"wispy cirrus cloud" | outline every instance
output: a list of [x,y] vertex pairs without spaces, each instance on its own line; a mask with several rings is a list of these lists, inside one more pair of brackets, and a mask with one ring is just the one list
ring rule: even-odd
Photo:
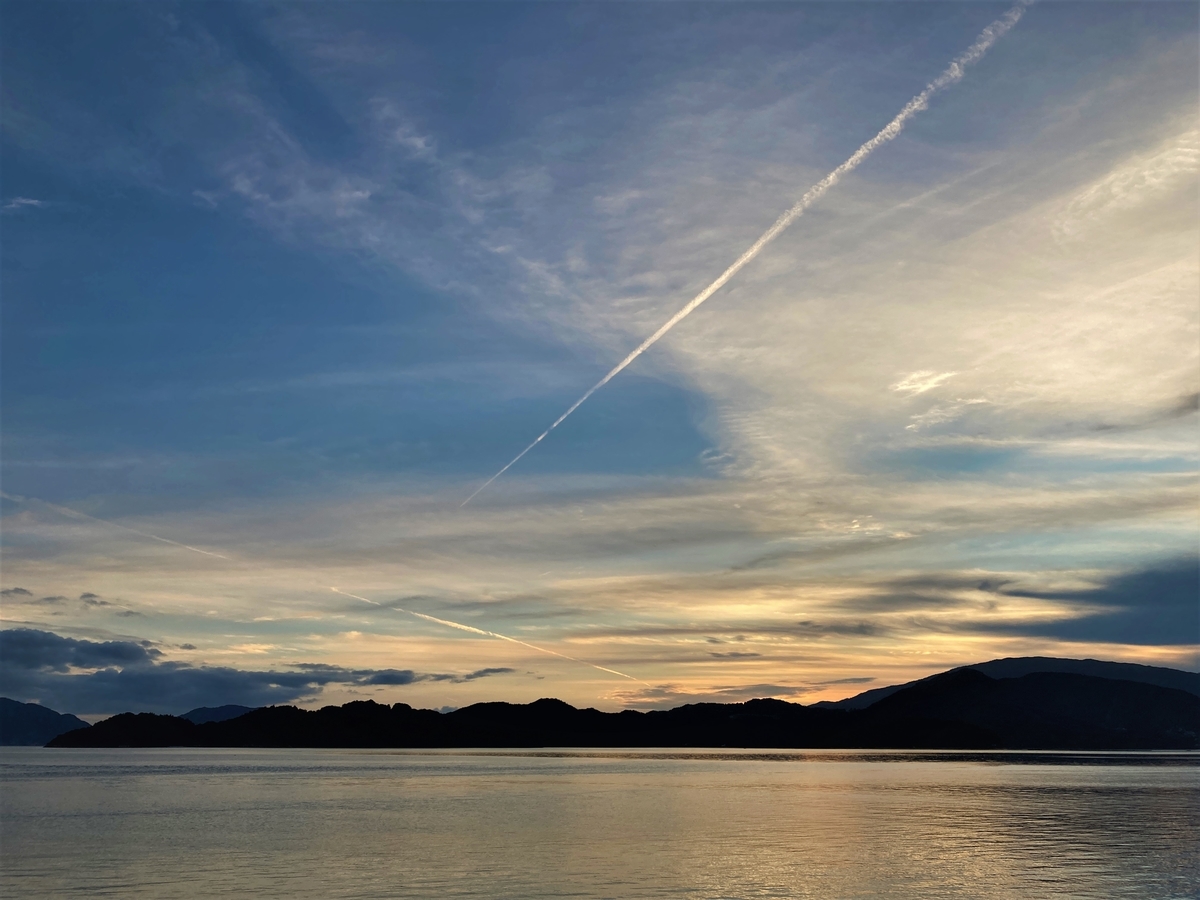
[[0,210],[7,212],[14,212],[31,208],[35,209],[45,207],[49,205],[47,201],[25,197],[15,197],[3,203]]
[[939,386],[957,374],[953,372],[947,372],[939,373],[928,370],[921,370],[911,374],[890,386],[891,390],[910,395],[919,395]]
[[1063,240],[1079,240],[1106,221],[1140,211],[1154,219],[1154,206],[1170,205],[1177,196],[1189,190],[1200,170],[1200,129],[1184,124],[1183,129],[1164,138],[1158,144],[1123,161],[1102,177],[1076,194],[1070,201],[1056,224],[1056,232]]

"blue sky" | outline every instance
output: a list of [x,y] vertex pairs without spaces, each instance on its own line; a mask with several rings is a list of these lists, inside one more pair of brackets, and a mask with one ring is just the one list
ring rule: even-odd
[[[1190,3],[1038,3],[982,58],[701,308],[596,395],[465,510],[458,505],[757,238],[778,215],[880,129],[1008,6],[988,3],[324,3],[3,4],[2,258],[3,619],[50,655],[10,676],[8,690],[83,714],[170,707],[153,679],[198,679],[216,702],[383,700],[437,706],[550,695],[601,708],[771,695],[807,702],[851,693],[840,679],[889,683],[956,664],[1009,655],[1096,656],[1196,668],[1200,641],[1196,593],[1197,345],[1197,7]],[[335,595],[331,587],[509,636],[632,675],[633,680]],[[54,639],[153,648],[127,658],[131,677],[87,684],[124,664],[67,665]],[[208,557],[127,529],[221,554]]]

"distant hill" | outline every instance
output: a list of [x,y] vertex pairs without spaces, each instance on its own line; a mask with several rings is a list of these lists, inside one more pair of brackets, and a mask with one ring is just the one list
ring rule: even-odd
[[[1016,678],[1040,672],[1077,674],[1143,683],[1182,690],[1200,697],[1200,674],[1163,667],[1085,659],[1038,657],[1022,657],[997,659],[967,667],[996,679]],[[818,702],[815,706],[840,709],[864,709],[900,690],[922,682],[916,681],[903,684],[872,689],[843,700]]]
[[666,711],[605,713],[546,698],[530,704],[480,703],[447,713],[359,701],[309,712],[290,706],[260,708],[233,719],[197,724],[180,717],[127,713],[52,739],[51,747],[195,746],[208,747],[711,747],[1120,750],[1200,749],[1200,697],[1187,691],[1141,682],[1065,672],[1038,672],[1011,678],[993,678],[971,666],[918,681],[861,710],[799,705],[769,698],[734,704],[693,704]]
[[882,728],[913,729],[918,738],[929,723],[949,723],[993,735],[1005,749],[1200,749],[1200,697],[1187,692],[1146,683],[1059,672],[1037,672],[1017,677],[993,679],[975,667],[965,667],[922,680],[879,701],[863,711],[848,711]]
[[204,724],[210,722],[218,722],[230,720],[250,712],[254,708],[233,704],[229,704],[218,707],[199,707],[182,714],[180,718],[186,719],[194,724]]
[[8,698],[0,698],[0,745],[10,746],[19,745],[42,746],[55,737],[69,731],[88,728],[89,724],[73,715],[59,713],[35,703],[21,703]]

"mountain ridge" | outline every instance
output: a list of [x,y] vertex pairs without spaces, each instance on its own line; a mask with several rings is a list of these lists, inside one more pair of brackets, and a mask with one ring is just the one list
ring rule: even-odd
[[[1054,672],[1091,675],[1097,677],[1139,682],[1178,689],[1200,696],[1200,673],[1164,667],[1101,660],[1046,657],[1006,657],[954,668],[947,672],[973,669],[995,678],[1012,678],[1039,672]],[[854,696],[836,701],[820,701],[813,706],[843,709],[864,709],[900,690],[948,673],[944,672],[906,683],[870,689]]]
[[89,728],[88,723],[73,715],[58,712],[35,703],[22,703],[6,697],[0,697],[0,746],[42,746],[60,734],[72,730]]
[[195,724],[224,721],[241,716],[255,708],[237,704],[226,704],[216,707],[197,707],[178,716]]
[[696,703],[668,710],[604,712],[591,708],[578,709],[551,697],[524,704],[483,702],[445,713],[398,703],[390,707],[367,700],[310,710],[281,706],[259,708],[232,719],[197,724],[181,717],[126,713],[49,741],[51,747],[470,747],[761,747],[939,749],[1200,750],[1200,697],[1187,691],[1142,682],[1065,672],[1035,672],[1012,678],[993,678],[974,667],[962,667],[904,686],[865,709],[841,709],[762,698],[734,704]]

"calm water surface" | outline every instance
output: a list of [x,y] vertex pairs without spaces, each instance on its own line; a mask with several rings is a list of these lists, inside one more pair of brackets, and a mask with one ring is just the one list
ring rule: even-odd
[[1188,754],[1124,756],[796,753],[615,752],[501,753],[288,750],[54,750],[5,748],[0,754],[0,888],[6,897],[535,898],[1037,898],[1200,898],[1200,757]]

